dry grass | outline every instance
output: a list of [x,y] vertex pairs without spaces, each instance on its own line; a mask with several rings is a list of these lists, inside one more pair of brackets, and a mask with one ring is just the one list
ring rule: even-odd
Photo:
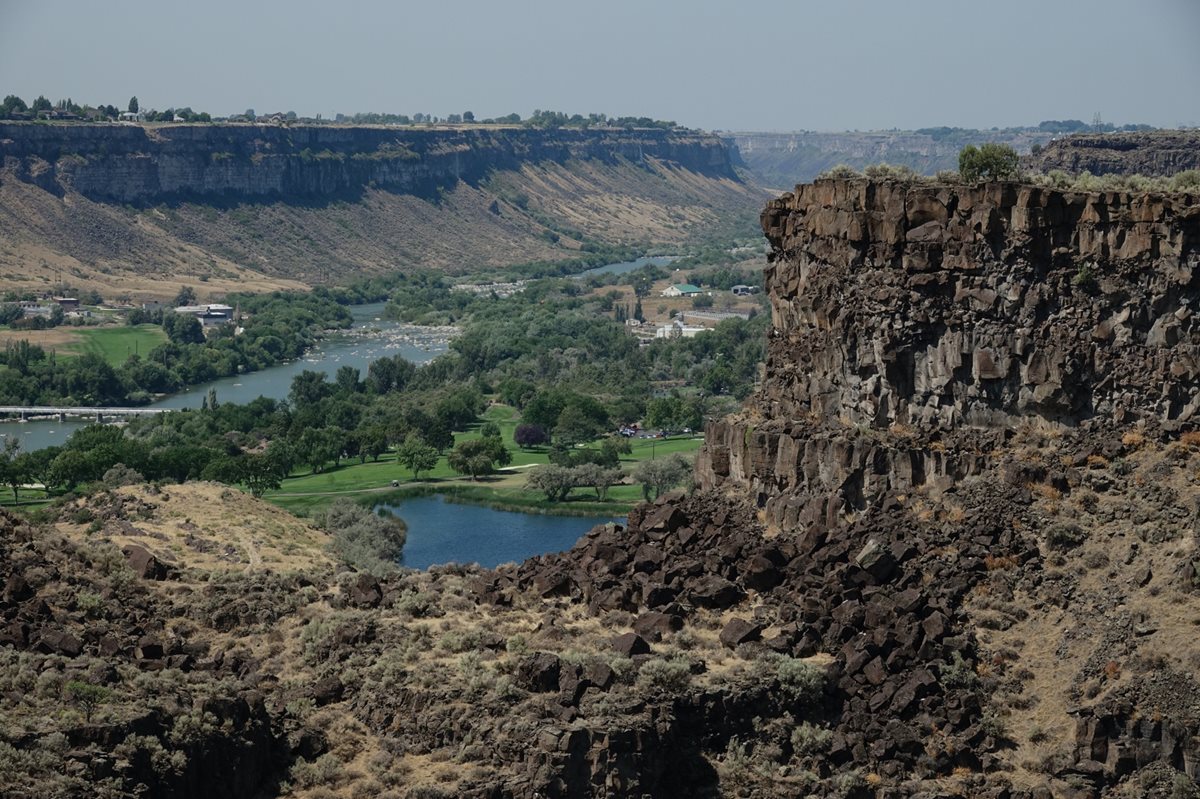
[[59,327],[43,330],[0,330],[0,346],[13,342],[26,340],[32,345],[39,346],[47,350],[63,347],[68,347],[79,343],[83,340],[78,331],[68,327]]
[[[1073,746],[1075,722],[1068,712],[1071,706],[1096,702],[1140,673],[1129,663],[1161,660],[1182,672],[1192,672],[1200,659],[1200,646],[1194,633],[1200,614],[1200,597],[1181,590],[1172,576],[1179,562],[1197,557],[1197,538],[1186,534],[1149,545],[1139,540],[1130,524],[1129,510],[1151,486],[1174,492],[1176,505],[1192,508],[1200,498],[1200,485],[1193,479],[1187,458],[1195,456],[1187,445],[1177,442],[1162,450],[1153,450],[1137,432],[1124,436],[1125,446],[1141,450],[1125,461],[1133,473],[1109,476],[1105,459],[1089,460],[1089,469],[1111,485],[1107,490],[1074,489],[1069,508],[1058,490],[1045,484],[1030,484],[1040,529],[1069,520],[1087,531],[1086,545],[1060,552],[1044,550],[1043,582],[1039,585],[1019,583],[1010,591],[1009,582],[1020,578],[1012,559],[987,557],[991,589],[972,592],[966,605],[985,653],[1016,653],[1016,658],[993,661],[984,677],[997,679],[1007,687],[996,696],[1008,732],[1017,747],[1007,757],[1016,787],[1035,787],[1046,783],[1039,766],[1049,755]],[[1006,605],[1029,612],[1005,631],[984,624],[996,608]],[[1161,507],[1163,514],[1142,527],[1156,529],[1171,517]],[[1134,636],[1130,630],[1143,618],[1154,623]],[[1069,599],[1064,599],[1059,583],[1071,585]],[[1187,453],[1182,461],[1172,446]],[[1018,692],[1011,691],[1014,674]]]
[[[166,562],[185,568],[204,570],[269,570],[287,572],[330,568],[334,561],[325,549],[327,536],[304,520],[263,501],[221,484],[197,482],[165,487],[155,494],[142,485],[117,489],[115,493],[154,507],[149,516],[120,522],[106,522],[99,535],[119,546],[134,544],[144,547]],[[77,540],[87,539],[98,534],[89,532],[90,523],[76,524],[62,522],[57,526],[61,532]]]

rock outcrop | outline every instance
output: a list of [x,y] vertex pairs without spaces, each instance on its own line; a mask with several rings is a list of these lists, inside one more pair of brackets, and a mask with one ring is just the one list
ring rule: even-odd
[[245,200],[281,199],[294,201],[361,193],[371,186],[406,193],[428,193],[461,180],[477,181],[493,170],[519,168],[522,163],[563,162],[573,159],[640,162],[656,158],[705,175],[735,178],[728,151],[719,138],[708,134],[659,130],[533,130],[511,129],[410,130],[384,127],[241,125],[52,125],[0,123],[0,157],[18,176],[52,190],[72,189],[89,198],[151,204],[165,199],[216,196]]
[[1095,175],[1108,174],[1159,176],[1169,176],[1187,170],[1200,169],[1200,132],[1193,130],[1068,135],[1056,138],[1047,144],[1036,154],[1025,158],[1025,165],[1042,173],[1057,169],[1073,173],[1088,172]]
[[[86,796],[88,778],[102,778],[115,795],[136,795],[138,781],[172,795],[270,793],[285,780],[299,799],[333,794],[524,799],[576,796],[1083,799],[1197,796],[1200,708],[1195,619],[1199,618],[1200,432],[1196,431],[1198,202],[1187,196],[1074,195],[1008,184],[968,187],[843,181],[804,186],[768,206],[762,220],[774,252],[767,274],[775,322],[763,381],[742,415],[710,424],[696,473],[703,490],[668,494],[632,510],[626,524],[597,526],[568,551],[493,570],[453,566],[378,575],[204,570],[158,557],[161,539],[132,538],[124,551],[87,537],[73,544],[0,515],[0,657],[0,711],[18,724],[0,732],[0,758],[17,774],[58,780],[61,796]],[[67,681],[78,675],[115,696],[101,733],[75,715],[46,716],[51,702],[84,702]],[[222,757],[233,765],[205,782],[192,775]],[[130,733],[132,759],[116,759],[116,733]]]
[[888,492],[951,484],[986,467],[987,457],[1017,425],[1032,419],[1071,426],[1091,422],[1191,424],[1200,409],[1200,330],[1194,321],[1200,289],[1200,198],[1186,195],[1076,194],[1000,182],[977,187],[899,184],[853,180],[807,184],[769,204],[761,219],[773,252],[766,276],[773,314],[765,379],[746,413],[711,425],[698,473],[705,488],[730,483],[748,488],[777,524],[859,509]]
[[539,130],[496,126],[458,129],[232,124],[143,126],[131,125],[0,123],[0,280],[15,291],[40,290],[66,272],[79,292],[92,287],[108,298],[128,295],[131,300],[173,297],[185,284],[208,300],[236,291],[266,291],[356,280],[374,274],[421,268],[455,273],[543,261],[573,261],[605,247],[681,246],[718,226],[749,226],[767,195],[738,176],[730,148],[714,135],[682,130]]

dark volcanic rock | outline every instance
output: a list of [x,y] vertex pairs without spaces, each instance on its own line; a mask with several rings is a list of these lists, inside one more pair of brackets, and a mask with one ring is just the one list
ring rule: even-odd
[[630,657],[650,653],[651,649],[646,640],[636,633],[631,632],[617,636],[613,639],[612,646],[615,651],[626,657]]
[[743,619],[734,618],[727,623],[719,635],[719,639],[724,646],[733,649],[744,643],[761,640],[762,626]]
[[542,652],[528,654],[520,663],[517,672],[517,683],[525,689],[535,693],[559,691],[559,681],[561,670],[561,663],[558,657],[550,653]]
[[1039,153],[1024,159],[1026,166],[1041,173],[1059,169],[1071,173],[1089,172],[1094,175],[1115,174],[1127,175],[1168,176],[1185,170],[1200,169],[1200,132],[1192,130],[1092,134],[1072,134],[1058,137],[1043,147]]

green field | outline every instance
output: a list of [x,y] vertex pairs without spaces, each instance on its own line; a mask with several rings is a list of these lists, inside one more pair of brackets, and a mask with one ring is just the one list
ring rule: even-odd
[[120,366],[133,354],[144,356],[160,344],[166,342],[167,338],[161,327],[152,323],[135,326],[80,328],[75,331],[81,338],[79,342],[68,346],[68,350],[64,355],[90,353],[98,354],[113,366]]
[[[377,462],[358,463],[355,459],[316,474],[301,470],[286,479],[279,491],[267,492],[266,499],[293,512],[307,513],[343,496],[357,499],[376,498],[380,501],[393,500],[417,493],[445,493],[460,501],[530,512],[574,515],[623,514],[643,498],[640,485],[617,485],[608,490],[608,502],[599,502],[591,489],[576,488],[565,502],[551,503],[539,492],[525,490],[525,473],[530,467],[548,463],[547,448],[519,449],[511,441],[519,416],[513,407],[494,404],[484,415],[483,419],[497,423],[512,457],[512,463],[503,470],[474,482],[451,470],[444,455],[433,470],[422,474],[421,482],[415,481],[410,471],[397,464],[394,453],[387,453]],[[621,458],[622,468],[628,471],[639,461],[678,452],[689,456],[702,445],[702,437],[688,436],[662,439],[631,440],[632,453]],[[476,429],[455,434],[456,443],[478,437]],[[392,487],[392,481],[399,481],[399,487]]]

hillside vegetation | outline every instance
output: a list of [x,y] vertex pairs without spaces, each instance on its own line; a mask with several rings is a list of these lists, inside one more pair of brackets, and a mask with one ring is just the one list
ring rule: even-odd
[[17,290],[46,290],[64,284],[120,300],[170,297],[185,285],[195,286],[201,300],[234,291],[263,291],[325,284],[421,266],[457,273],[534,261],[617,260],[651,249],[670,250],[737,230],[750,233],[764,194],[740,178],[718,138],[695,133],[504,130],[479,132],[397,131],[384,128],[276,128],[252,125],[151,127],[6,125],[0,173],[0,281]]

